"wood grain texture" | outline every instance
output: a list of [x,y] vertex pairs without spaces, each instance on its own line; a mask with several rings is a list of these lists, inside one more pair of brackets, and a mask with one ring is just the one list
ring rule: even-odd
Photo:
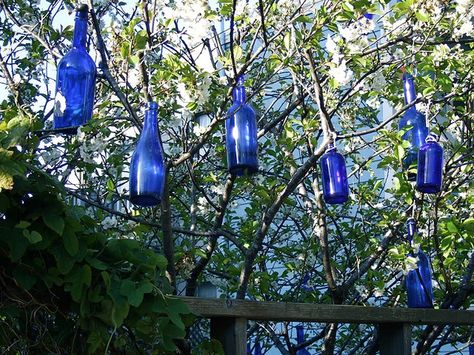
[[225,354],[246,355],[247,333],[247,320],[243,318],[215,317],[211,319],[211,338],[219,340],[223,347]]
[[409,324],[397,323],[386,323],[380,325],[378,330],[379,334],[378,338],[380,354],[383,355],[411,355],[411,329]]
[[229,299],[209,299],[190,297],[177,297],[185,302],[191,311],[197,315],[208,318],[220,317],[241,318],[252,320],[285,321],[294,321],[327,323],[331,322],[342,323],[360,323],[373,324],[396,323],[419,324],[433,325],[440,324],[474,325],[474,311],[437,309],[421,309],[369,307],[360,306],[298,303],[268,302],[263,302]]

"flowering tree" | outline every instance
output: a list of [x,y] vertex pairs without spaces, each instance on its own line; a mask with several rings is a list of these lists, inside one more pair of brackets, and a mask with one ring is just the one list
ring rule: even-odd
[[[420,230],[414,242],[431,256],[436,307],[469,309],[473,299],[474,244],[472,127],[473,97],[473,28],[474,4],[471,0],[375,2],[217,0],[213,2],[188,0],[123,2],[89,1],[90,13],[89,50],[98,67],[94,117],[73,136],[60,137],[51,129],[56,65],[72,41],[72,1],[42,1],[38,3],[4,0],[0,4],[1,51],[0,64],[2,83],[9,92],[2,97],[0,193],[14,193],[19,177],[38,173],[61,193],[63,203],[78,205],[88,219],[88,227],[109,241],[137,241],[167,258],[161,279],[173,292],[194,296],[201,281],[212,282],[224,296],[262,300],[391,306],[405,305],[404,274],[417,265],[404,238],[404,221],[414,215]],[[144,103],[153,99],[159,103],[159,124],[166,158],[167,182],[164,198],[158,208],[136,208],[127,201],[129,159],[141,128]],[[427,116],[430,130],[439,136],[445,150],[443,191],[433,196],[417,193],[400,167],[408,145],[396,128],[398,119],[413,104]],[[238,74],[245,74],[248,98],[258,113],[259,172],[253,177],[231,177],[226,168],[224,137],[226,112],[231,103],[231,93]],[[358,325],[312,324],[307,345],[324,353],[374,353],[377,349],[377,334],[372,328]],[[351,200],[340,206],[326,205],[322,197],[318,161],[333,138],[345,157],[350,179]],[[467,328],[428,327],[418,329],[416,353],[466,344],[469,338]],[[117,330],[137,347],[143,346],[134,338],[144,324],[126,323],[131,316],[125,310],[122,317],[108,322],[109,329],[88,338],[93,351],[106,345],[108,335],[118,350],[121,345]],[[290,341],[291,327],[260,323],[250,328],[250,334],[265,342],[266,349],[275,346],[284,354],[294,353],[299,346]],[[414,73],[419,94],[415,103],[404,105],[400,77],[401,69]],[[21,226],[34,241],[30,224]],[[85,275],[84,290],[94,287]],[[2,204],[2,218],[12,218]],[[85,292],[70,301],[82,302]],[[178,338],[184,335],[176,331],[169,337]],[[185,324],[174,322],[182,330]]]

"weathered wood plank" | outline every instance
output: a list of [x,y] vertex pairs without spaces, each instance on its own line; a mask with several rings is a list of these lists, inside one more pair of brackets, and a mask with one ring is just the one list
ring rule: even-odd
[[216,317],[240,317],[253,320],[291,321],[314,322],[329,323],[333,322],[340,323],[370,323],[379,324],[386,323],[435,324],[474,325],[474,311],[421,309],[369,307],[345,305],[311,304],[274,302],[260,302],[243,300],[215,299],[205,299],[190,297],[178,297],[187,304],[191,311],[200,316],[209,318]]
[[411,355],[411,328],[409,324],[397,323],[386,323],[384,324],[380,324],[378,332],[378,339],[380,354],[383,355]]
[[243,318],[215,317],[211,319],[211,338],[219,340],[223,346],[225,354],[246,355],[246,346],[247,340],[246,336],[247,332],[247,320]]

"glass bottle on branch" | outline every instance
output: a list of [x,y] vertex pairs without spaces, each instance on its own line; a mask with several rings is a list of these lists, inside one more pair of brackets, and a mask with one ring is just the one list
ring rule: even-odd
[[239,176],[253,174],[258,171],[258,157],[257,124],[255,111],[246,101],[246,94],[244,84],[244,75],[239,75],[236,86],[233,90],[233,104],[227,112],[226,123],[226,138],[227,160],[228,168],[231,174]]
[[56,89],[54,108],[54,129],[55,129],[67,134],[74,134],[79,126],[83,125],[91,119],[93,110],[96,75],[96,66],[86,49],[88,6],[83,3],[77,7],[76,12],[75,23],[72,47],[68,53],[63,57],[59,63],[57,72]]
[[[304,327],[301,325],[297,325],[299,326],[296,326],[297,339],[297,343],[300,344],[304,342],[305,341],[304,336]],[[297,350],[296,354],[299,355],[310,355],[310,352],[305,348],[307,347],[302,347],[301,349]]]
[[[433,296],[431,272],[429,259],[425,253],[420,248],[417,254],[417,267],[414,269],[409,271],[406,277],[407,301],[409,308],[433,308]],[[407,222],[408,240],[411,248],[413,244],[413,238],[416,232],[416,224],[414,219],[410,218]],[[412,256],[413,254],[408,255]]]
[[148,102],[145,114],[144,126],[137,145],[131,159],[129,184],[130,190],[130,200],[133,204],[145,207],[157,205],[161,200],[163,194],[165,182],[165,172],[166,170],[163,156],[163,152],[158,129],[157,116],[157,111],[158,105],[154,102]]
[[[428,130],[425,116],[416,109],[415,105],[413,105],[405,112],[399,123],[399,131],[408,128],[406,132],[403,134],[402,138],[410,143],[408,150],[403,160],[403,168],[408,171],[408,180],[415,181],[416,177],[416,174],[414,169],[416,165],[418,152],[419,148],[423,145],[428,134]],[[410,74],[405,72],[403,75],[403,86],[405,102],[408,105],[416,100],[416,94],[414,80],[413,76]]]
[[417,177],[416,186],[418,191],[431,194],[437,193],[441,191],[443,170],[443,149],[440,144],[436,142],[436,137],[434,134],[430,134],[426,139],[426,143],[420,148],[418,155]]
[[345,161],[343,156],[339,153],[334,145],[330,143],[325,153],[321,156],[320,161],[323,194],[324,200],[329,204],[340,204],[346,202],[349,196],[349,191]]

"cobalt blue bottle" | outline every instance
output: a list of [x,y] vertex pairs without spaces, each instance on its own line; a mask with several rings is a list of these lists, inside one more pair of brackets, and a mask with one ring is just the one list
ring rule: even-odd
[[254,355],[262,355],[262,350],[261,346],[259,342],[256,342],[255,346]]
[[[407,126],[413,127],[405,133],[402,138],[410,142],[410,146],[403,160],[403,168],[408,171],[408,180],[415,181],[416,175],[413,171],[409,170],[411,166],[417,162],[418,149],[423,145],[428,134],[428,129],[426,125],[426,120],[424,115],[416,110],[416,106],[411,106],[405,113],[399,122],[399,130],[401,130]],[[416,100],[416,94],[413,76],[407,73],[403,73],[403,83],[405,103],[409,104]]]
[[[297,327],[296,325],[297,339],[297,343],[300,344],[304,342],[305,341],[304,336],[304,329],[302,325],[298,325]],[[310,355],[310,352],[304,347],[300,349],[298,349],[296,354],[299,355]]]
[[469,353],[469,355],[474,355],[474,327],[473,327],[470,340]]
[[426,142],[420,149],[418,155],[418,161],[417,174],[416,187],[418,191],[431,194],[441,192],[443,168],[443,148],[436,141],[436,135],[431,134],[426,138]]
[[[409,271],[406,278],[406,282],[408,306],[410,308],[433,308],[433,295],[431,273],[429,260],[426,254],[420,249],[417,255],[418,257],[417,268]],[[413,238],[416,231],[416,227],[414,219],[410,218],[407,222],[408,240],[411,247],[412,245]]]
[[154,102],[148,102],[145,116],[144,125],[136,148],[132,156],[130,168],[130,178],[129,182],[130,192],[130,200],[133,204],[145,207],[157,205],[161,200],[164,189],[165,179],[165,167],[161,143],[159,137],[157,119],[157,111],[158,105]]
[[68,134],[74,134],[79,126],[83,125],[91,119],[93,110],[96,73],[96,65],[86,50],[88,6],[82,3],[76,10],[75,24],[72,47],[70,51],[63,57],[59,63],[57,72],[56,89],[54,112],[54,128]]
[[231,174],[239,176],[253,174],[258,171],[258,160],[257,156],[258,152],[257,129],[256,115],[252,107],[246,103],[246,96],[244,84],[244,75],[238,77],[236,86],[233,90],[233,104],[227,112],[226,127],[226,138],[227,160],[228,168]]
[[340,204],[348,201],[349,191],[346,168],[344,158],[337,150],[334,145],[330,143],[325,153],[321,156],[320,160],[323,194],[324,200],[329,204]]

